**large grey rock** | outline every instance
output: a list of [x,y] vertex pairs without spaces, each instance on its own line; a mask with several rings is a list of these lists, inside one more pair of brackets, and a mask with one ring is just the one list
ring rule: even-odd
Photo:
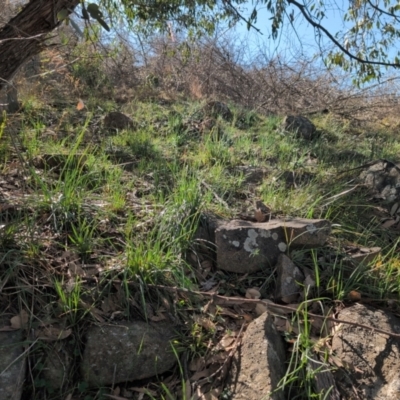
[[278,259],[277,266],[277,272],[278,274],[276,288],[276,300],[282,301],[286,303],[290,303],[295,302],[298,298],[300,293],[304,290],[302,284],[305,278],[301,270],[295,265],[291,259],[284,254],[281,254]]
[[[26,359],[23,346],[24,337],[23,330],[20,329],[15,331],[0,331],[0,400],[18,400],[21,398],[26,368]],[[9,318],[0,317],[0,327],[9,326]]]
[[311,248],[321,246],[324,244],[331,230],[331,225],[327,220],[292,219],[280,220],[277,219],[266,222],[261,222],[257,223],[253,222],[238,220],[234,220],[221,225],[216,229],[215,236],[217,248],[217,267],[224,270],[239,273],[253,272],[267,268],[275,265],[280,254],[285,253],[290,244],[290,248]]
[[260,400],[264,399],[281,400],[286,400],[285,393],[281,390],[274,392],[277,388],[279,382],[286,372],[285,363],[285,350],[283,340],[273,324],[273,317],[267,311],[258,318],[250,323],[244,335],[240,349],[235,353],[229,373],[228,378],[228,387],[233,394],[231,400]]
[[298,137],[308,140],[314,139],[316,135],[316,128],[312,122],[308,118],[301,116],[297,116],[289,115],[284,118],[282,125],[282,129],[287,132],[294,133]]
[[[332,349],[336,357],[344,364],[351,367],[344,371],[339,369],[336,373],[336,381],[343,398],[361,398],[365,400],[385,400],[400,399],[400,343],[398,339],[367,329],[351,325],[342,324],[334,336],[332,342]],[[400,334],[400,319],[389,313],[360,304],[357,304],[341,311],[338,315],[338,319],[354,322],[393,333]],[[353,392],[357,390],[357,395]]]
[[81,367],[81,372],[84,379],[91,387],[95,387],[148,378],[163,373],[171,368],[176,363],[176,357],[173,352],[170,342],[175,335],[172,327],[165,323],[152,324],[140,321],[122,323],[115,325],[95,326],[89,329]]

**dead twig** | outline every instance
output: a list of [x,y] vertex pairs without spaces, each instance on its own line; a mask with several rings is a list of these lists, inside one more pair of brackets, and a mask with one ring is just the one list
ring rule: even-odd
[[[238,305],[247,303],[262,304],[268,309],[273,312],[279,313],[279,311],[292,312],[303,312],[301,304],[299,307],[287,306],[271,303],[258,299],[250,299],[235,297],[228,297],[208,292],[192,291],[187,289],[162,285],[149,284],[148,286],[169,291],[184,293],[204,297],[210,297],[216,304],[223,305]],[[383,334],[400,340],[400,334],[390,332],[377,328],[355,322],[338,319],[331,317],[315,314],[308,312],[306,316],[336,323],[341,323],[362,328],[374,332]]]

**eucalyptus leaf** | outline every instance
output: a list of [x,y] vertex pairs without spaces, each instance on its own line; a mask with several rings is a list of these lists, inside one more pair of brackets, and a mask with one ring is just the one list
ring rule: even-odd
[[60,10],[57,14],[57,20],[59,21],[63,21],[68,18],[69,14],[69,11],[67,9],[64,9]]

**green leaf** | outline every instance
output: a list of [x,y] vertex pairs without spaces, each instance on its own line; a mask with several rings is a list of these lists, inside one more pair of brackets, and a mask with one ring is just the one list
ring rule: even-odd
[[67,9],[64,9],[60,10],[57,14],[57,19],[58,21],[62,21],[68,18],[69,14],[69,11]]
[[99,10],[99,6],[95,3],[89,3],[87,7],[87,10],[90,15],[94,18],[93,15],[98,15],[100,13],[101,15],[101,11]]
[[109,32],[110,30],[110,29],[106,22],[99,16],[99,17],[96,18],[96,19],[102,26],[105,30]]

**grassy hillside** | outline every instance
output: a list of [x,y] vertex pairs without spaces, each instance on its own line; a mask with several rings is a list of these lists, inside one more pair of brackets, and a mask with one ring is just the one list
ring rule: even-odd
[[[360,170],[354,168],[380,158],[398,161],[400,142],[392,113],[385,117],[386,128],[373,121],[364,123],[346,118],[338,112],[316,113],[310,117],[318,129],[318,137],[309,142],[281,132],[280,125],[283,114],[262,112],[224,98],[233,113],[231,122],[208,114],[205,107],[210,97],[191,96],[176,91],[174,97],[147,77],[136,87],[126,90],[105,83],[110,77],[105,74],[100,83],[88,87],[83,78],[90,76],[92,65],[78,64],[61,80],[51,74],[38,78],[37,85],[21,76],[20,92],[23,108],[17,115],[4,115],[0,127],[0,153],[2,172],[0,185],[1,227],[0,303],[2,310],[12,315],[27,311],[31,327],[55,319],[74,333],[70,338],[77,355],[83,349],[81,340],[88,325],[111,317],[103,305],[110,294],[119,293],[113,310],[123,318],[146,317],[149,308],[160,313],[160,297],[169,295],[151,285],[168,285],[197,290],[211,278],[219,282],[221,293],[243,296],[246,285],[256,286],[268,277],[261,275],[241,277],[208,268],[202,276],[190,265],[186,257],[202,213],[212,213],[227,219],[254,214],[254,201],[261,200],[272,209],[274,215],[329,219],[335,226],[328,248],[320,251],[303,251],[290,254],[292,259],[314,269],[322,262],[329,273],[321,276],[315,295],[328,307],[348,300],[351,293],[357,292],[379,304],[392,298],[398,311],[400,283],[398,252],[398,233],[382,227],[381,220],[386,214],[384,208],[370,200],[369,192],[357,181]],[[200,310],[201,304],[170,299],[177,318],[192,322],[181,344],[192,358],[207,351],[209,341],[216,344],[226,328],[224,320],[217,315],[204,314],[213,325],[200,324],[192,319],[193,310]],[[341,257],[349,247],[382,247],[382,256],[365,269],[347,269]],[[61,398],[59,394],[46,393],[46,382],[40,379],[42,343],[34,347],[36,362],[30,365],[30,381],[25,394],[30,398]],[[103,117],[111,110],[120,110],[131,117],[135,125],[134,129],[111,132],[102,126]],[[180,385],[165,388],[153,381],[159,398],[179,397]],[[309,398],[302,372],[298,372],[291,385],[299,388],[299,397]],[[79,95],[68,89],[71,82],[66,78],[80,76]],[[81,398],[101,398],[100,392],[82,390]],[[262,180],[251,180],[252,170],[262,174]],[[42,70],[51,69],[51,64],[42,61]],[[77,110],[79,96],[83,101]]]

